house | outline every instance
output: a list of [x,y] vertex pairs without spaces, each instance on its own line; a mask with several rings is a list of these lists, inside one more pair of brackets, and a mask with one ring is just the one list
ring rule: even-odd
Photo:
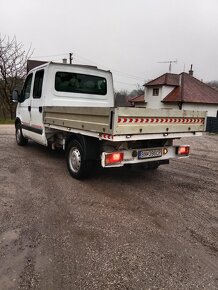
[[129,98],[129,104],[130,102],[131,106],[137,106],[135,105],[140,106],[142,105],[142,107],[145,102],[144,99],[144,95],[139,95],[141,96],[136,96],[131,98],[130,100]]
[[49,61],[44,61],[32,60],[28,59],[27,62],[27,73],[31,70],[36,67],[44,64],[48,62]]
[[193,77],[193,71],[190,69],[189,74],[184,72],[180,73],[181,74],[166,73],[155,79],[146,83],[145,88],[144,101],[142,97],[138,98],[137,97],[131,100],[131,104],[133,104],[138,107],[140,106],[151,108],[165,108],[190,110],[194,110],[207,111],[209,116],[214,117],[218,117],[218,91],[210,87],[201,81]]

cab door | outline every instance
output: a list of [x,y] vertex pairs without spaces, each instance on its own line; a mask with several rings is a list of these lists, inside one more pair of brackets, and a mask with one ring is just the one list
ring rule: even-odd
[[30,121],[31,101],[31,95],[33,84],[33,75],[32,73],[28,75],[25,81],[21,94],[21,101],[22,102],[18,103],[17,110],[17,116],[21,121],[22,129],[23,136],[29,138],[30,128]]
[[31,135],[31,139],[32,139],[41,144],[46,145],[47,145],[47,142],[45,134],[45,128],[43,122],[43,87],[44,73],[44,69],[41,69],[35,72],[35,74],[33,88],[33,92],[31,98],[31,106],[30,117]]

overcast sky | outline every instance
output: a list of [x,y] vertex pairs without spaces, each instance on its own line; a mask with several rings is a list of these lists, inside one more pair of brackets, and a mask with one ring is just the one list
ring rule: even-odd
[[177,60],[177,64],[172,64],[172,72],[177,73],[188,70],[193,63],[194,76],[205,81],[218,80],[218,0],[106,0],[6,0],[0,0],[0,35],[16,36],[18,41],[23,42],[27,49],[31,44],[34,49],[33,59],[61,61],[62,58],[67,57],[69,52],[74,53],[74,63],[96,64],[100,68],[109,69],[113,72],[115,88],[133,90],[137,83],[141,85],[147,80],[154,78],[169,71],[169,64],[157,62]]

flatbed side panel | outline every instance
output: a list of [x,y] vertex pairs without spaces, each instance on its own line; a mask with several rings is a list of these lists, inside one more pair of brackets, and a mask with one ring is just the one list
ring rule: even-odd
[[200,117],[205,118],[206,116],[206,112],[202,111],[181,110],[169,109],[163,108],[165,109],[157,109],[129,107],[120,107],[115,109],[115,110],[119,116],[134,117],[182,117]]
[[101,132],[105,133],[112,134],[112,128],[110,128],[110,124],[111,110],[110,108],[91,108],[81,107],[77,108],[73,107],[60,107],[44,107],[44,123],[48,125],[55,125],[68,128],[72,128],[76,129],[87,130],[94,132]]
[[196,132],[201,132],[205,131],[205,122],[206,112],[197,111],[177,110],[167,109],[161,110],[163,109],[154,110],[156,109],[136,108],[116,108],[115,112],[114,129],[113,135],[120,135],[124,134],[128,135],[135,134],[175,133]]
[[115,133],[112,135],[121,135],[125,134],[126,135],[138,134],[142,134],[169,133],[175,133],[196,132],[200,132],[204,131],[204,124],[186,124],[166,124],[150,123],[146,124],[142,123],[140,124],[122,123],[124,124],[119,124],[115,129]]
[[109,114],[111,110],[111,108],[95,107],[75,107],[53,106],[45,106],[44,109],[45,112],[59,113],[76,114],[86,115],[87,114],[97,116],[95,115],[102,116],[109,116]]

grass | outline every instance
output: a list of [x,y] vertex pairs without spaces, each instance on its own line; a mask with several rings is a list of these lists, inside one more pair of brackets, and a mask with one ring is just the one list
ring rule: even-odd
[[15,120],[7,119],[0,119],[0,124],[14,124],[15,122]]

